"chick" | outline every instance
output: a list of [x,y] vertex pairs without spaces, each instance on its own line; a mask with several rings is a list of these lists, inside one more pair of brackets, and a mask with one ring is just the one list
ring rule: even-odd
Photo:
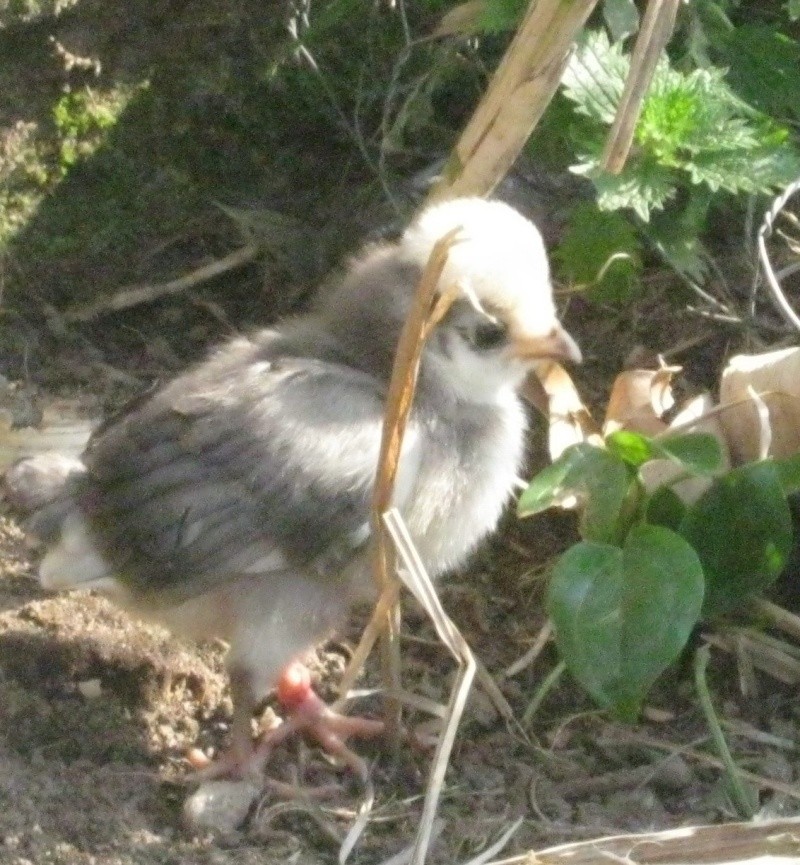
[[[308,314],[231,342],[97,431],[59,495],[38,520],[40,533],[50,546],[39,568],[42,585],[51,589],[97,589],[137,616],[160,622],[178,634],[197,640],[220,638],[230,645],[227,660],[235,708],[231,750],[220,769],[239,774],[261,765],[270,745],[253,746],[249,727],[255,707],[278,682],[284,669],[343,623],[352,605],[373,596],[369,564],[369,511],[379,452],[384,406],[397,341],[415,289],[435,243],[454,228],[461,229],[440,280],[439,291],[455,286],[460,293],[424,348],[415,398],[400,460],[393,504],[400,508],[427,570],[434,577],[458,567],[495,526],[511,493],[522,460],[526,419],[517,391],[533,364],[544,357],[580,361],[579,348],[557,321],[544,246],[536,227],[506,204],[465,197],[427,208],[396,242],[368,247]],[[326,723],[321,710],[314,723]],[[332,723],[331,736],[343,732]]]

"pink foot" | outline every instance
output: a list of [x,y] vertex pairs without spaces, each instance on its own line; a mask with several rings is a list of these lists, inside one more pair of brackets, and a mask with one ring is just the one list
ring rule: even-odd
[[191,780],[205,781],[227,777],[243,778],[260,775],[274,748],[296,733],[304,733],[315,739],[324,750],[344,763],[363,781],[368,781],[367,763],[345,744],[349,737],[372,737],[382,734],[385,728],[384,721],[347,716],[332,710],[320,699],[311,686],[310,673],[301,662],[293,662],[284,671],[277,685],[277,694],[279,701],[286,711],[286,719],[278,726],[262,734],[254,744],[243,732],[243,725],[234,721],[233,742],[230,748],[212,762],[200,752],[191,752],[189,760],[195,770]]
[[385,728],[384,721],[343,715],[330,709],[313,690],[308,669],[301,662],[292,662],[283,673],[277,687],[278,699],[289,715],[284,723],[263,735],[254,750],[253,756],[263,766],[275,746],[297,732],[305,733],[317,741],[324,751],[338,758],[365,782],[368,776],[367,763],[346,745],[346,740],[351,737],[374,737],[382,734]]

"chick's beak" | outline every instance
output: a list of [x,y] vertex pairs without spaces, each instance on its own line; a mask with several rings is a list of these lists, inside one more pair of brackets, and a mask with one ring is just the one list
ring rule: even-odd
[[580,363],[582,359],[581,350],[575,341],[560,324],[556,323],[549,333],[542,335],[533,335],[521,332],[512,335],[512,342],[511,349],[515,357],[525,361],[548,359]]

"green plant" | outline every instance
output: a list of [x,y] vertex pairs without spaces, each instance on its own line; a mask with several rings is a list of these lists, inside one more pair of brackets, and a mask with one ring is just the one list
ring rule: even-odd
[[86,157],[95,151],[115,124],[131,96],[131,89],[122,87],[111,93],[99,93],[88,86],[78,91],[66,91],[54,105],[52,111],[54,124],[57,131],[59,142],[57,173],[62,178],[78,160]]
[[[607,132],[612,124],[631,62],[621,42],[612,43],[604,30],[588,31],[567,67],[563,82],[564,94],[576,110],[570,130],[576,158],[570,169],[593,181],[598,210],[631,213],[637,226],[676,268],[696,276],[702,272],[701,251],[697,243],[712,205],[720,203],[723,195],[764,193],[787,184],[800,173],[800,159],[787,127],[747,103],[728,84],[729,73],[723,68],[711,67],[680,71],[665,57],[660,61],[636,127],[633,148],[624,169],[617,175],[602,170],[601,157]],[[651,218],[669,207],[671,231],[663,231],[664,224]],[[741,42],[743,32],[735,32]]]
[[[574,677],[599,704],[626,718],[634,718],[655,679],[680,655],[699,620],[735,610],[774,582],[785,567],[791,550],[793,535],[787,495],[800,488],[800,456],[784,460],[763,460],[725,471],[720,446],[715,437],[697,432],[652,438],[626,430],[608,434],[601,447],[585,443],[572,446],[533,479],[519,500],[519,516],[530,516],[557,505],[577,504],[580,512],[579,530],[582,540],[566,551],[554,565],[547,596],[547,610],[553,622],[560,654]],[[707,478],[707,489],[690,505],[681,500],[675,486],[690,478]],[[642,469],[657,459],[670,468],[662,481],[646,483]]]

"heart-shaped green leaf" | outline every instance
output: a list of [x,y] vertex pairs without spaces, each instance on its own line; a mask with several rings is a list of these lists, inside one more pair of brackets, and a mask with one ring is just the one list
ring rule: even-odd
[[705,433],[686,433],[660,438],[654,442],[658,450],[658,455],[670,459],[679,464],[690,474],[701,475],[711,474],[722,470],[725,466],[723,452],[720,442],[714,435]]
[[554,625],[559,650],[570,671],[597,702],[625,717],[635,717],[648,690],[659,675],[680,653],[699,617],[703,598],[703,571],[697,556],[688,543],[670,529],[640,524],[630,531],[623,548],[601,543],[582,542],[569,549],[556,564],[548,591],[547,606]]
[[770,585],[781,573],[791,552],[793,533],[790,513],[779,471],[771,461],[762,461],[737,468],[718,478],[697,502],[687,511],[680,528],[680,534],[694,547],[702,563],[706,580],[706,593],[703,614],[707,616],[731,610]]
[[524,517],[538,513],[574,498],[582,509],[580,529],[583,537],[589,540],[616,541],[620,534],[620,513],[631,485],[635,483],[623,462],[602,448],[583,443],[568,448],[559,459],[539,473],[521,495],[518,505],[518,515]]
[[687,506],[674,490],[668,486],[662,486],[657,489],[647,502],[646,511],[646,518],[648,523],[668,528],[674,531],[678,531],[687,511]]
[[779,480],[783,489],[785,495],[790,495],[794,493],[800,492],[800,454],[796,454],[786,458],[773,460],[773,463],[777,471]]
[[625,462],[636,467],[654,459],[668,459],[682,467],[688,474],[697,475],[710,474],[721,470],[724,466],[722,448],[716,437],[710,434],[702,433],[675,434],[655,439],[627,430],[619,430],[608,435],[605,440],[608,449]]

